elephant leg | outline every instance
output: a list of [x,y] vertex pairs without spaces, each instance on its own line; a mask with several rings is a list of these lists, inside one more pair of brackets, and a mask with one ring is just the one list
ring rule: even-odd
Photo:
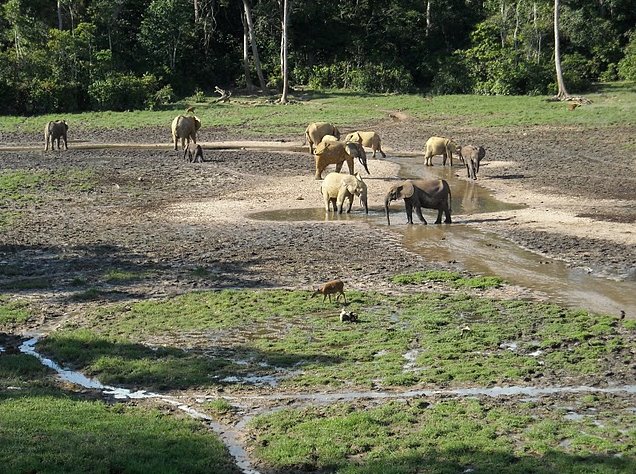
[[344,162],[341,162],[336,164],[336,172],[340,172],[342,168]]
[[66,151],[67,149],[68,151],[67,139],[66,135],[64,135],[63,138],[64,143]]
[[445,216],[445,220],[444,222],[448,224],[452,223],[450,210],[449,208],[445,208],[444,210]]
[[407,224],[413,224],[412,215],[412,210],[413,212],[412,205],[410,202],[405,202],[405,209],[407,217]]
[[439,207],[438,209],[438,213],[437,218],[435,222],[435,224],[441,224],[441,219],[443,211],[442,207]]
[[421,207],[419,206],[415,206],[416,213],[421,222],[423,222],[426,226],[427,224],[427,222],[422,213]]
[[383,158],[386,158],[386,155],[384,151],[380,148],[379,150]]
[[348,196],[349,204],[348,208],[347,213],[350,213],[351,211],[354,199],[354,195],[352,194],[351,194]]
[[[350,175],[354,175],[354,161],[352,157],[351,157],[346,160],[348,166],[349,172]],[[342,167],[342,164],[341,165]]]

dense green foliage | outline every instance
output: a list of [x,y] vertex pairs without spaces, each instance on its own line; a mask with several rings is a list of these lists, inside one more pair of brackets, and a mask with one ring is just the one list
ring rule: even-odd
[[[199,90],[212,90],[215,85],[234,88],[247,85],[243,64],[243,2],[175,0],[67,0],[55,3],[43,0],[4,0],[0,12],[0,113],[37,114],[63,111],[152,109]],[[552,0],[494,0],[482,1],[344,0],[335,4],[327,0],[296,0],[292,1],[289,60],[292,84],[326,88],[348,88],[364,92],[429,91],[436,93],[545,94],[554,92]],[[634,79],[634,25],[636,21],[636,0],[589,1],[569,0],[561,3],[561,50],[566,83],[572,91],[582,91],[594,80]],[[280,2],[272,0],[251,0],[255,34],[267,86],[276,88],[280,82]]]

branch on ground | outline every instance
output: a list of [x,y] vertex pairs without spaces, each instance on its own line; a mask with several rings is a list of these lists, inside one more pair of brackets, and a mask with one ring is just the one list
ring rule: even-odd
[[215,92],[221,95],[221,97],[220,97],[214,101],[215,103],[222,102],[229,102],[230,100],[231,95],[231,91],[227,91],[217,86],[215,86]]

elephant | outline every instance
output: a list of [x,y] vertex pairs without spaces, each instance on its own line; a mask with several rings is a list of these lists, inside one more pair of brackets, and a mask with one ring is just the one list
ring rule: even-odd
[[185,149],[186,145],[192,141],[196,144],[196,135],[201,126],[201,122],[199,118],[195,116],[191,116],[179,115],[173,119],[171,126],[173,142],[174,142],[174,150],[177,150],[177,144],[179,139],[181,139],[181,143],[182,149]]
[[476,180],[480,165],[480,162],[485,156],[486,151],[483,146],[466,145],[462,147],[459,151],[459,156],[463,158],[467,171],[467,177]]
[[314,154],[314,145],[318,145],[325,135],[331,135],[335,137],[339,140],[340,138],[340,133],[336,126],[327,122],[316,122],[308,125],[305,131],[305,137],[306,141],[309,145],[309,150],[310,154]]
[[321,143],[326,142],[330,142],[328,141],[334,142],[339,140],[338,138],[333,135],[326,135],[322,137],[321,142]]
[[390,225],[389,210],[390,202],[395,200],[404,199],[408,225],[413,223],[412,213],[414,208],[420,220],[425,224],[428,224],[422,214],[421,208],[434,209],[438,209],[436,224],[441,224],[442,213],[445,214],[445,223],[451,223],[451,192],[450,187],[447,181],[442,179],[428,178],[426,179],[408,180],[395,184],[390,188],[385,197],[385,209],[388,225]]
[[202,147],[193,142],[188,144],[184,152],[184,157],[183,155],[184,161],[187,157],[189,162],[203,162],[203,154]]
[[314,152],[315,164],[315,179],[320,181],[323,170],[329,165],[336,164],[336,171],[340,172],[344,162],[347,162],[350,174],[354,174],[354,158],[358,158],[368,174],[370,174],[367,167],[366,153],[360,144],[352,142],[346,143],[338,141],[334,142],[327,142],[319,143]]
[[328,214],[331,202],[334,212],[338,211],[342,215],[345,199],[349,200],[348,214],[351,210],[353,202],[355,196],[359,196],[366,213],[368,215],[368,207],[367,186],[357,172],[354,176],[335,172],[331,172],[325,178],[320,189],[325,202],[325,209]]
[[64,143],[65,149],[68,149],[67,140],[68,123],[64,120],[58,120],[56,121],[50,121],[45,125],[44,132],[45,146],[44,150],[48,151],[50,141],[51,149],[54,150],[55,148],[55,141],[57,141],[57,147],[60,151],[60,139],[63,139]]
[[357,131],[347,135],[345,138],[345,142],[356,142],[360,143],[364,147],[371,148],[373,151],[373,158],[376,158],[376,151],[380,151],[383,158],[386,158],[386,154],[384,152],[381,148],[381,140],[380,136],[376,132],[370,131]]
[[452,153],[458,153],[459,146],[455,142],[447,138],[434,136],[428,139],[425,146],[425,166],[433,166],[432,157],[436,155],[443,155],[443,165],[444,167],[448,158],[450,161],[450,165],[452,168]]

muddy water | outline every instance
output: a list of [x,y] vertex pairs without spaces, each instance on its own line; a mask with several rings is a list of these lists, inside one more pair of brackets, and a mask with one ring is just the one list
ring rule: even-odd
[[[629,318],[636,318],[636,281],[615,281],[592,275],[587,268],[569,268],[564,262],[548,258],[522,248],[513,243],[494,234],[474,228],[471,223],[488,221],[480,214],[517,209],[521,207],[501,202],[494,198],[491,192],[473,181],[456,178],[455,173],[463,173],[461,168],[424,167],[423,157],[397,156],[389,159],[400,165],[400,178],[415,178],[429,176],[441,177],[449,181],[453,194],[452,203],[454,224],[450,225],[419,225],[407,226],[403,205],[394,202],[391,208],[392,220],[391,231],[402,233],[404,246],[431,261],[443,262],[456,261],[471,273],[500,276],[510,283],[540,292],[553,301],[569,307],[582,308],[596,312],[617,315],[623,310]],[[280,221],[330,221],[363,220],[371,225],[386,226],[386,219],[381,208],[371,209],[368,216],[358,213],[338,215],[326,215],[323,208],[271,211],[252,214],[251,218]],[[435,220],[437,211],[425,210],[424,214],[429,223]]]

